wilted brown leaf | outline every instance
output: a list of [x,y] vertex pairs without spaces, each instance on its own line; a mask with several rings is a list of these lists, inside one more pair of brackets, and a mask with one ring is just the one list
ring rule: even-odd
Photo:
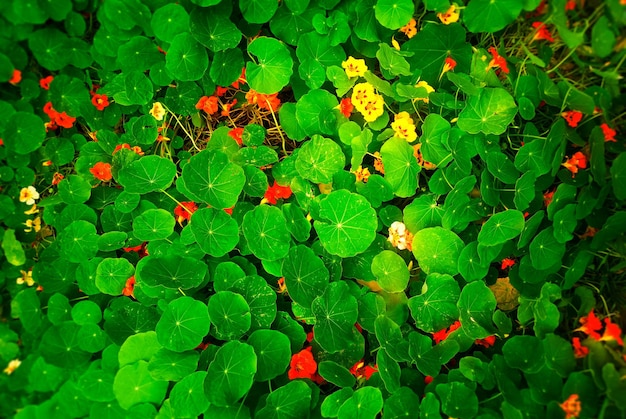
[[495,284],[488,286],[491,290],[496,298],[497,302],[497,307],[502,310],[507,311],[515,309],[519,304],[518,300],[519,294],[518,290],[513,287],[510,283],[509,276],[504,278],[498,278]]

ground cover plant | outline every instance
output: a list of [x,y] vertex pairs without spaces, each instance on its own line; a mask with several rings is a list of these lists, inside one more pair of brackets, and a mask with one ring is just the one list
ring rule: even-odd
[[624,74],[626,2],[582,0],[415,0],[184,0],[12,0],[0,11],[0,239],[1,243],[0,344],[0,416],[23,418],[195,418],[399,418],[617,418],[626,416],[626,360],[622,334],[626,304],[626,175]]

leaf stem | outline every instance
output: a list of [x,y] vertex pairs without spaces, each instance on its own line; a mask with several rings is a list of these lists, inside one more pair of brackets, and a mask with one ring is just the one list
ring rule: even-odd
[[277,128],[279,128],[278,131],[282,141],[282,150],[285,156],[289,155],[288,154],[286,150],[286,141],[284,135],[283,137],[282,129],[280,129],[280,124],[279,124],[275,114],[272,106],[267,98],[265,98],[265,100],[270,110],[272,117]]

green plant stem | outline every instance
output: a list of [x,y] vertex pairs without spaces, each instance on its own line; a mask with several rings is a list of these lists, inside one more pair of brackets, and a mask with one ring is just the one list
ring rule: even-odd
[[175,202],[191,215],[192,213],[190,210],[179,201],[166,191],[163,189],[159,190]]
[[284,135],[283,137],[282,129],[280,129],[280,124],[279,124],[273,109],[268,99],[265,99],[267,104],[269,108],[276,127],[278,128],[278,131],[282,141],[282,150],[284,155],[287,156],[288,154],[286,150],[286,141]]

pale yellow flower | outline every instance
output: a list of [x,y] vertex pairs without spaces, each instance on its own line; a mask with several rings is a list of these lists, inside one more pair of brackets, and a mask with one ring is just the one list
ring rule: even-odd
[[449,9],[444,13],[438,13],[437,15],[441,22],[446,25],[457,22],[459,20],[460,12],[455,9],[457,8],[453,5],[451,5]]
[[356,176],[356,181],[358,182],[362,182],[367,183],[368,179],[371,174],[368,168],[362,168],[362,166],[359,166],[357,170],[353,172]]
[[413,235],[409,232],[404,223],[397,221],[392,223],[388,230],[389,234],[388,240],[392,245],[400,250],[406,249],[412,252],[412,247]]
[[149,112],[156,120],[163,120],[164,116],[165,116],[166,112],[163,106],[160,102],[154,102],[153,106]]
[[394,137],[405,139],[408,142],[414,142],[417,138],[416,127],[413,120],[408,113],[403,111],[396,115],[394,121],[391,125],[391,127],[394,131]]
[[16,284],[20,285],[25,284],[30,287],[34,285],[35,283],[32,277],[32,269],[28,271],[20,270],[22,276],[18,278],[17,277]]
[[365,60],[361,59],[356,59],[350,55],[347,60],[342,62],[342,66],[345,70],[346,74],[349,78],[356,77],[362,77],[368,69],[365,63]]
[[24,214],[29,215],[35,214],[39,212],[39,211],[36,204],[33,204],[31,208],[28,210],[24,212]]
[[34,230],[35,232],[39,232],[41,229],[41,217],[37,217],[33,220],[29,220],[31,219],[26,220],[25,224],[27,228],[23,230],[26,232],[30,232]]
[[34,205],[36,200],[39,199],[40,196],[36,189],[32,186],[31,186],[26,187],[21,189],[19,198],[20,202],[24,202],[28,205]]
[[8,365],[3,371],[5,374],[10,375],[21,365],[21,361],[18,359],[13,359],[15,360],[11,360]]
[[[423,81],[419,81],[415,86],[416,87],[422,87],[426,89],[428,95],[436,90],[425,81],[421,80]],[[425,102],[426,103],[430,102],[429,101],[428,97],[424,98],[419,98],[417,99],[418,101],[421,100]]]

